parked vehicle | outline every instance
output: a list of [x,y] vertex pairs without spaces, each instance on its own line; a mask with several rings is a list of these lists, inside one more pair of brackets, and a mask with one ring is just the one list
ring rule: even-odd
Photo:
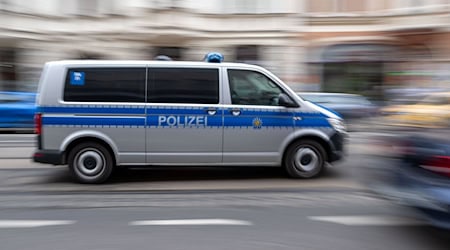
[[387,124],[397,126],[428,128],[448,128],[450,125],[450,92],[439,92],[430,94],[415,104],[401,105],[394,105],[385,107],[380,111],[384,115],[384,119]]
[[378,114],[378,107],[363,96],[354,94],[338,93],[314,92],[299,92],[298,95],[305,100],[309,101],[333,110],[340,114],[345,120],[352,119],[372,117]]
[[422,216],[435,226],[450,229],[450,139],[448,135],[450,131],[446,130],[440,131],[432,131],[408,133],[400,136],[393,137],[385,144],[390,146],[386,152],[395,158],[392,165],[387,164],[386,171],[391,171],[391,176],[385,179],[382,184],[382,188],[377,189],[379,192],[389,198],[418,210]]
[[34,127],[34,116],[36,108],[35,102],[36,94],[28,92],[10,92],[2,91],[0,94],[0,130],[17,131],[21,131],[25,130],[28,131],[32,131]]

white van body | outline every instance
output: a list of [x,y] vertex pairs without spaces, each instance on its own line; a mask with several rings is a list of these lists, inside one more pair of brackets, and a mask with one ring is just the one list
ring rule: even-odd
[[336,114],[303,100],[277,77],[263,68],[247,64],[225,63],[156,61],[120,61],[76,60],[50,62],[46,63],[40,80],[37,100],[38,110],[36,117],[38,137],[38,149],[34,155],[34,161],[58,165],[68,164],[77,181],[85,183],[98,183],[106,181],[116,166],[204,165],[209,166],[283,166],[292,177],[308,178],[317,176],[323,171],[325,162],[332,162],[343,157],[343,146],[346,133],[342,118]]

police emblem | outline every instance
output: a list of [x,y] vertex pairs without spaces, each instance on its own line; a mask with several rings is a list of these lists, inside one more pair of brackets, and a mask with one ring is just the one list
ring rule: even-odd
[[254,128],[256,129],[260,129],[262,127],[262,123],[263,124],[261,119],[257,117],[258,118],[254,118],[252,122]]

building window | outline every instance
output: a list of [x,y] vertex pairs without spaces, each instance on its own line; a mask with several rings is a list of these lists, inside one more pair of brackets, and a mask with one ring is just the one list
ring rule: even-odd
[[245,63],[256,64],[258,63],[260,59],[259,54],[259,46],[257,45],[242,45],[236,47],[236,61],[239,62]]
[[99,11],[98,4],[98,0],[78,0],[77,5],[78,3],[78,14],[84,16],[94,16],[98,14],[98,9]]
[[335,8],[334,9],[334,4],[335,0],[308,0],[307,4],[307,8],[308,12],[334,12]]
[[383,68],[385,63],[391,58],[395,58],[395,54],[397,50],[393,47],[381,44],[340,44],[327,47],[322,56],[323,61],[322,90],[328,92],[345,92],[363,94],[377,100],[382,99],[382,90],[384,78]]
[[275,13],[288,13],[292,11],[290,4],[290,1],[265,0],[228,0],[226,1],[224,0],[220,2],[223,3],[217,5],[219,13],[225,13],[248,14],[254,14]]
[[258,11],[258,1],[250,0],[240,0],[235,2],[236,6],[236,12],[239,13],[257,13]]
[[181,8],[181,4],[182,4],[180,0],[154,0],[153,2],[154,8],[161,9],[170,9]]
[[79,54],[78,58],[75,59],[84,60],[96,60],[103,59],[103,58],[100,54],[96,53],[88,52],[83,52]]
[[101,14],[108,15],[117,15],[121,14],[119,6],[119,3],[116,1],[118,0],[97,0],[99,1],[98,10]]
[[10,0],[0,0],[0,10],[10,10],[11,5]]
[[340,6],[340,10],[344,12],[356,12],[367,11],[366,6],[366,0],[342,0],[337,2],[342,6]]
[[154,58],[162,55],[170,57],[173,60],[182,60],[183,58],[183,51],[184,49],[180,47],[156,47],[154,51],[153,59]]
[[313,13],[326,13],[347,12],[356,12],[367,11],[367,0],[308,0],[307,5],[307,11]]
[[367,8],[371,10],[372,11],[381,11],[390,9],[390,7],[391,5],[389,0],[369,0],[369,2],[367,2]]
[[16,52],[14,49],[6,48],[0,48],[0,89],[11,91],[18,90],[20,86],[16,83],[17,78],[16,73]]

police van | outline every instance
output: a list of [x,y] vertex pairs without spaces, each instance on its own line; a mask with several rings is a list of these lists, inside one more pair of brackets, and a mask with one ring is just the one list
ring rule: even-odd
[[346,132],[344,123],[339,115],[302,99],[273,74],[261,67],[247,64],[217,62],[213,60],[200,62],[85,60],[49,62],[45,64],[39,83],[37,102],[37,112],[35,118],[38,147],[33,156],[35,162],[59,165],[67,164],[76,181],[83,183],[101,183],[107,180],[115,168],[125,166],[276,166],[285,168],[289,176],[296,178],[311,178],[320,175],[328,162],[336,161],[343,156],[343,148]]

